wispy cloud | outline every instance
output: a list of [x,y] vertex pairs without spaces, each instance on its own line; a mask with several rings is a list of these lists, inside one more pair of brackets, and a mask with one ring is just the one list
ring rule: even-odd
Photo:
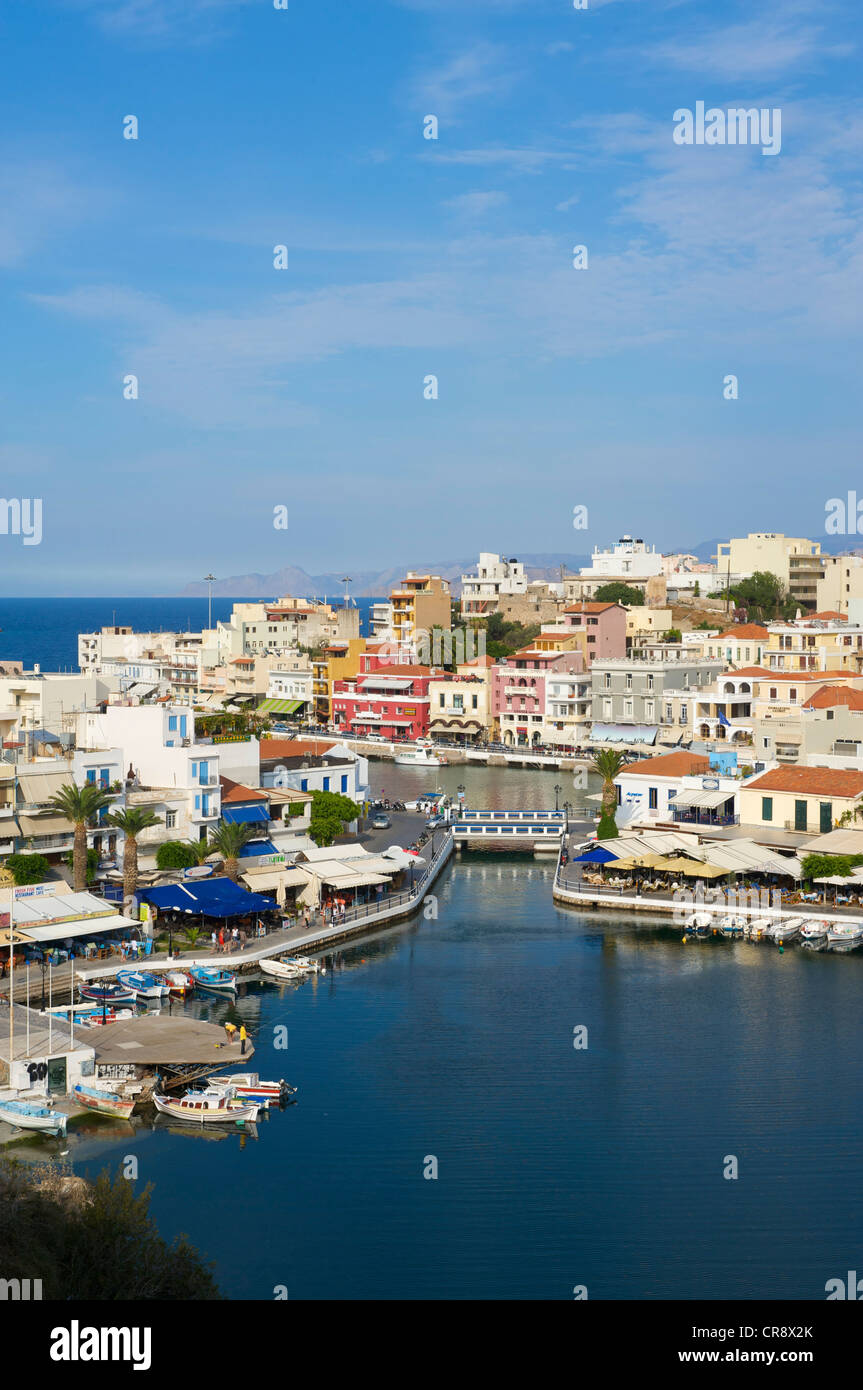
[[0,166],[0,267],[11,267],[22,263],[37,253],[50,241],[57,244],[62,236],[86,220],[98,217],[104,210],[107,200],[105,194],[87,185],[83,178],[77,181],[71,173],[55,161],[42,158],[25,159],[21,157],[8,160]]
[[421,107],[424,113],[433,114],[451,121],[457,120],[465,106],[480,99],[487,101],[508,95],[518,78],[512,55],[503,45],[482,41],[452,55],[433,67],[420,72],[408,86],[407,93],[412,105]]
[[444,201],[444,207],[457,216],[471,221],[480,219],[489,213],[506,205],[509,200],[508,195],[499,191],[481,191],[477,190],[459,195]]
[[825,60],[849,56],[854,50],[850,43],[825,43],[822,28],[810,22],[787,21],[778,16],[774,18],[764,17],[724,27],[705,28],[695,36],[679,36],[647,47],[643,55],[650,61],[667,65],[701,76],[742,81],[755,78],[770,79],[804,68],[822,65]]
[[80,10],[108,35],[117,38],[129,38],[157,42],[181,40],[195,44],[208,42],[225,32],[225,22],[233,13],[259,0],[60,0],[66,8]]

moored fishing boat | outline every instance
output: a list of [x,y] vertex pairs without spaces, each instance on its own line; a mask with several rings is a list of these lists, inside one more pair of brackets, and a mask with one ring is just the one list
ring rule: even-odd
[[208,1087],[190,1090],[181,1098],[185,1101],[196,1104],[199,1102],[206,1103],[223,1099],[227,1101],[228,1106],[234,1113],[243,1112],[244,1117],[256,1123],[262,1111],[267,1111],[269,1102],[265,1100],[256,1101],[249,1098],[239,1099],[235,1087],[219,1088]]
[[66,1132],[67,1118],[65,1114],[39,1102],[24,1100],[9,1100],[0,1102],[0,1120],[21,1129],[35,1130],[51,1134],[65,1136]]
[[317,973],[322,971],[322,967],[320,961],[316,960],[310,960],[300,957],[281,956],[280,959],[281,963],[294,967],[301,972],[306,973]]
[[95,981],[89,982],[79,981],[79,993],[83,999],[111,1005],[134,1002],[136,997],[134,992],[129,988],[113,982]]
[[767,918],[760,918],[750,921],[746,934],[750,940],[759,941],[767,938],[769,931],[773,924],[771,920]]
[[860,944],[863,939],[863,923],[853,922],[835,922],[830,925],[827,939],[831,948],[842,947],[850,948]]
[[206,990],[221,993],[235,993],[237,988],[235,974],[218,968],[198,966],[192,966],[188,971],[197,987]]
[[180,1097],[170,1097],[154,1093],[152,1097],[153,1102],[159,1112],[194,1124],[231,1123],[241,1123],[252,1120],[258,1108],[249,1105],[237,1107],[229,1103],[229,1097],[220,1091],[211,1094],[201,1093],[198,1098]]
[[827,945],[828,934],[831,924],[828,920],[809,921],[802,926],[800,934],[801,943],[814,949],[820,949]]
[[253,1072],[228,1074],[209,1077],[209,1087],[224,1091],[233,1088],[240,1099],[247,1098],[251,1100],[272,1101],[278,1102],[296,1093],[297,1088],[290,1085],[283,1079],[276,1081],[266,1081],[260,1078],[258,1074]]
[[744,935],[746,923],[745,919],[741,917],[730,916],[721,920],[719,926],[719,930],[722,936],[728,938],[738,938]]
[[700,937],[704,937],[708,935],[714,923],[714,919],[711,914],[703,912],[696,912],[691,914],[686,920],[685,924],[685,930],[688,934]]
[[78,1102],[83,1106],[98,1112],[121,1118],[128,1119],[134,1110],[135,1100],[126,1098],[117,1093],[103,1090],[94,1087],[77,1084],[73,1088],[73,1094]]
[[771,940],[781,944],[796,937],[799,933],[804,920],[799,918],[779,919],[770,926],[765,935]]
[[125,987],[133,991],[136,998],[163,998],[169,994],[168,986],[153,973],[142,971],[123,970],[117,972],[117,980]]
[[165,972],[165,980],[171,994],[183,996],[193,991],[195,982],[191,974],[184,970],[173,969]]

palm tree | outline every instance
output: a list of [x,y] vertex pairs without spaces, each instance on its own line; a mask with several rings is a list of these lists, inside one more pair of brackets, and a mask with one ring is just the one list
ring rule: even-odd
[[614,780],[619,774],[625,763],[622,753],[609,749],[597,751],[590,768],[602,778],[602,800],[601,827],[605,826],[607,830],[615,824],[614,820],[617,801],[617,794]]
[[138,880],[138,853],[137,838],[144,830],[162,823],[162,819],[146,808],[133,807],[114,812],[105,818],[106,823],[120,830],[124,836],[123,863],[123,885],[124,899],[128,899],[136,892]]
[[212,833],[209,846],[210,852],[216,851],[221,854],[225,862],[225,872],[232,881],[237,882],[239,875],[239,858],[242,847],[256,835],[253,827],[247,823],[230,823],[222,821]]
[[87,826],[94,821],[100,811],[111,803],[111,796],[98,786],[88,783],[81,787],[71,784],[64,784],[58,793],[49,800],[49,806],[74,824],[73,857],[73,882],[75,892],[87,891]]
[[199,866],[203,865],[208,857],[214,851],[212,845],[205,839],[191,839],[184,842],[193,854]]

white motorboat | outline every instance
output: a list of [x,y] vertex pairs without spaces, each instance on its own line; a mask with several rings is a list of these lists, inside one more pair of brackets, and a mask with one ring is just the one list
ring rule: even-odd
[[0,1101],[0,1120],[21,1129],[35,1130],[51,1134],[66,1136],[67,1117],[65,1113],[57,1111],[40,1101],[18,1100]]
[[820,921],[808,921],[801,927],[800,936],[801,944],[817,949],[823,948],[827,943],[831,923],[825,920]]
[[793,918],[786,919],[779,919],[772,924],[765,934],[771,940],[781,944],[796,937],[799,933],[803,924],[803,918]]
[[268,1102],[278,1102],[295,1094],[297,1088],[290,1085],[284,1080],[274,1081],[265,1081],[254,1071],[228,1074],[209,1077],[209,1089],[218,1089],[224,1091],[232,1089],[240,1100]]
[[395,765],[422,767],[437,767],[446,764],[446,758],[435,753],[432,741],[427,739],[420,738],[415,741],[414,748],[396,752],[394,759]]
[[843,946],[850,947],[858,945],[863,939],[863,923],[853,922],[837,922],[831,923],[828,933],[828,944],[832,947]]
[[708,934],[713,924],[714,920],[711,914],[703,912],[695,912],[688,917],[684,925],[687,932],[695,934],[699,936],[704,936]]
[[770,918],[760,918],[752,920],[749,924],[747,935],[749,940],[758,941],[768,938],[770,930],[774,924]]
[[722,936],[728,938],[738,938],[744,935],[746,925],[746,921],[743,917],[730,916],[723,919],[719,925],[719,930]]

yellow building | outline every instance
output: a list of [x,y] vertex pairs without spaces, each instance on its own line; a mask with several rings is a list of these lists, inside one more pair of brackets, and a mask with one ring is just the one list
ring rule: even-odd
[[769,644],[770,633],[766,627],[756,624],[746,624],[733,626],[721,632],[715,637],[706,638],[704,645],[704,655],[709,659],[720,659],[730,666],[739,667],[765,664],[764,654]]
[[422,633],[429,634],[436,626],[447,630],[451,628],[451,599],[449,582],[437,576],[409,572],[391,594],[393,635],[397,644],[415,646]]
[[492,657],[484,655],[472,661],[460,664],[455,675],[449,675],[429,680],[429,733],[433,738],[452,739],[461,744],[480,742],[489,736],[493,722],[491,712],[491,670],[494,664]]
[[332,705],[333,681],[354,678],[359,674],[361,654],[366,650],[366,638],[360,637],[344,641],[332,641],[322,648],[319,655],[312,659],[313,683],[312,687],[315,716],[320,723],[329,725],[332,721]]
[[772,670],[795,672],[834,669],[846,670],[856,673],[863,671],[863,629],[851,624],[836,611],[827,611],[814,614],[797,622],[770,623],[769,636],[762,661]]
[[810,834],[829,833],[847,810],[853,812],[863,803],[863,772],[822,767],[788,766],[776,768],[753,779],[740,787],[740,819],[742,824]]
[[758,571],[766,571],[778,577],[792,599],[799,601],[802,606],[815,609],[818,599],[818,584],[825,572],[825,561],[821,554],[820,543],[803,538],[790,538],[781,533],[750,533],[745,537],[732,539],[728,542],[718,544],[714,560],[722,580],[729,572],[734,577],[747,577]]

